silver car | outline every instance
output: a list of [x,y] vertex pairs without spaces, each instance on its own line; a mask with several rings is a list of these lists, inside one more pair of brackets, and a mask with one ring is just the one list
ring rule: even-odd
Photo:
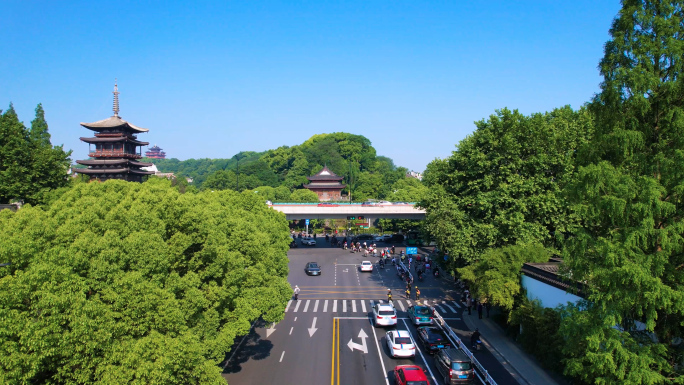
[[392,326],[397,325],[397,314],[395,308],[390,304],[376,304],[373,308],[372,313],[374,326]]

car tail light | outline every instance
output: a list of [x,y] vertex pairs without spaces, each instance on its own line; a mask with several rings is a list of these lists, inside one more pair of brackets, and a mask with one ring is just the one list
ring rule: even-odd
[[395,314],[394,316],[391,317],[391,319],[396,319],[397,318]]
[[409,347],[409,350],[415,350],[415,348],[416,347],[413,346]]
[[394,350],[401,350],[401,349],[397,347],[393,347]]
[[378,314],[377,319],[382,320],[383,318],[383,317],[379,315]]

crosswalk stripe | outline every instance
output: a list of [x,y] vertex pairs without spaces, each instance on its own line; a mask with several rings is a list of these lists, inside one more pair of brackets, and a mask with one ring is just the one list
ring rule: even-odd
[[458,302],[454,301],[452,301],[453,305],[455,305],[457,308],[461,308],[461,306]]
[[297,302],[294,310],[293,311],[293,312],[297,312],[299,307],[301,303],[301,301],[295,301]]
[[439,305],[435,305],[435,306],[441,314],[442,313],[446,313],[444,309],[445,308],[443,308]]
[[342,302],[343,312],[347,312],[347,302],[346,300],[342,300]]
[[443,301],[443,305],[448,308],[454,313],[456,313],[456,310],[450,306],[448,305],[446,301]]
[[362,312],[365,313],[367,312],[365,302],[364,300],[360,300],[361,304]]
[[351,301],[352,305],[352,312],[356,312],[357,311],[356,308],[356,302],[353,300]]
[[333,312],[337,312],[337,300],[334,300],[333,303]]
[[401,301],[397,301],[402,311],[406,311],[406,310],[402,302]]
[[313,312],[317,312],[318,307],[319,303],[319,300],[316,300],[315,303],[314,307]]
[[409,307],[413,305],[412,304],[410,300],[406,300],[407,303]]
[[326,300],[325,299],[324,304],[323,312],[327,312],[328,304],[328,300]]
[[292,300],[289,300],[285,309],[285,312],[287,312],[292,302]]
[[310,300],[307,300],[305,306],[303,310],[303,312],[307,312],[308,311],[309,303],[310,305]]

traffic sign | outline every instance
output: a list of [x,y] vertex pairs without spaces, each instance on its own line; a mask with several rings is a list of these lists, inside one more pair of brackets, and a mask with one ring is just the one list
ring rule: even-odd
[[418,248],[416,247],[407,247],[406,250],[406,254],[409,255],[413,255],[418,254]]
[[309,223],[309,219],[305,219],[305,225],[307,225],[308,227]]

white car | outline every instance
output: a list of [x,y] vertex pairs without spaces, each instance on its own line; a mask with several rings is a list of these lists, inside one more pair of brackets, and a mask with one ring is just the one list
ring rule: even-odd
[[302,243],[303,245],[314,246],[316,245],[316,240],[312,238],[308,237],[304,237],[306,238],[302,238]]
[[394,203],[387,201],[379,201],[378,203],[377,201],[377,205],[382,206],[390,206]]
[[378,326],[393,326],[397,324],[397,314],[395,309],[392,305],[388,304],[376,304],[373,308],[372,312],[373,318],[373,325],[377,327]]
[[360,265],[360,268],[361,272],[372,272],[373,270],[373,264],[369,261],[362,261]]
[[391,330],[386,333],[386,340],[389,351],[392,357],[415,357],[416,347],[408,331],[404,330]]

